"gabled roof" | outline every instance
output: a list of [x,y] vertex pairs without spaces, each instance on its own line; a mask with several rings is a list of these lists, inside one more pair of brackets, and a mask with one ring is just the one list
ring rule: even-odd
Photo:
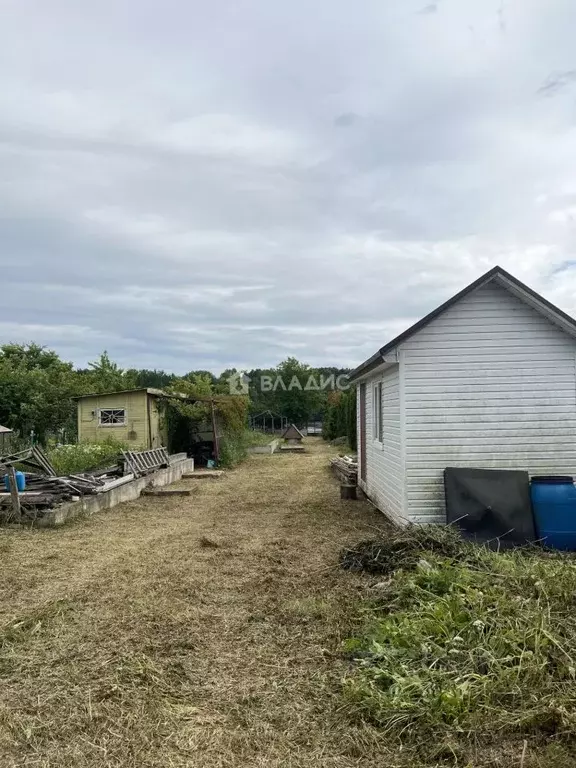
[[576,337],[576,320],[567,314],[499,266],[495,266],[472,283],[379,349],[377,353],[353,370],[349,377],[351,381],[357,380],[382,364],[385,360],[386,354],[421,330],[441,314],[474,291],[491,282],[496,283],[530,306],[570,335]]
[[0,434],[4,434],[11,433],[14,431],[11,429],[0,425]]
[[302,439],[304,436],[300,430],[292,423],[285,431],[282,436],[285,439]]

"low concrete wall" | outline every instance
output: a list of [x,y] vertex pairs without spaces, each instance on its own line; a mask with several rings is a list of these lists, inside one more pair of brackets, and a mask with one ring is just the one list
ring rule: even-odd
[[255,446],[248,448],[248,454],[273,454],[277,450],[280,440],[276,439],[270,442],[269,444],[261,446]]
[[121,503],[137,499],[146,487],[160,487],[169,485],[181,479],[182,475],[194,471],[194,459],[186,459],[177,462],[170,466],[129,482],[107,492],[83,497],[80,501],[67,503],[49,511],[46,515],[35,522],[37,527],[56,527],[81,516],[89,516],[103,510],[111,508]]

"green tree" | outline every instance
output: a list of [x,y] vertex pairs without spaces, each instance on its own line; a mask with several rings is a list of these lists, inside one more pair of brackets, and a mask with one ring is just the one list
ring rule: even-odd
[[105,350],[97,361],[89,363],[89,370],[86,376],[86,380],[87,392],[99,393],[119,391],[135,388],[138,386],[137,380],[134,371],[126,371],[122,369],[114,362],[110,358]]
[[137,387],[162,389],[169,386],[177,377],[173,374],[168,373],[162,370],[138,369],[130,369],[125,372],[134,380]]
[[332,440],[341,437],[346,437],[350,447],[354,452],[357,448],[356,392],[355,388],[347,391],[329,393],[327,408],[324,415],[323,428],[323,437],[328,440]]
[[217,379],[215,383],[215,391],[220,394],[230,394],[229,381],[230,377],[238,375],[240,372],[235,368],[230,368],[224,370]]
[[201,369],[197,370],[193,370],[184,375],[183,379],[188,379],[193,382],[198,382],[199,378],[207,380],[206,379],[210,381],[213,386],[216,382],[216,377],[209,371]]
[[305,423],[322,408],[324,398],[319,388],[319,378],[316,370],[292,357],[290,357],[278,365],[273,375],[273,388],[272,410],[286,417],[289,421],[301,425]]
[[23,436],[28,436],[33,430],[39,442],[44,442],[49,434],[55,434],[62,428],[72,433],[75,425],[75,405],[71,398],[81,393],[80,381],[71,363],[62,361],[56,353],[36,344],[23,345],[7,344],[0,347],[0,423],[17,431]]

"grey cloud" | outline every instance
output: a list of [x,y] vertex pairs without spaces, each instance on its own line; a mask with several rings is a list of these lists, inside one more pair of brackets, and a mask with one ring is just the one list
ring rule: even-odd
[[558,72],[550,74],[542,86],[538,90],[538,94],[545,96],[553,96],[565,89],[576,82],[576,70],[571,70],[566,72]]
[[422,8],[421,9],[421,10],[417,12],[421,15],[428,15],[435,14],[438,10],[438,5],[435,3],[426,6]]
[[498,261],[571,312],[575,310],[576,271],[572,262],[576,193],[571,170],[576,162],[571,32],[576,12],[570,0],[510,2],[444,0],[439,14],[413,0],[367,1],[360,12],[349,3],[321,0],[313,10],[301,0],[287,6],[264,2],[203,4],[169,0],[160,14],[157,4],[120,0],[92,5],[56,0],[49,7],[25,0],[7,7],[0,42],[4,63],[0,76],[0,237],[3,283],[0,339],[36,340],[83,364],[105,348],[124,365],[186,370],[274,364],[291,352],[312,363],[356,364],[384,342]]
[[358,116],[353,112],[346,112],[337,116],[334,120],[334,125],[341,127],[347,127],[352,125],[358,120]]

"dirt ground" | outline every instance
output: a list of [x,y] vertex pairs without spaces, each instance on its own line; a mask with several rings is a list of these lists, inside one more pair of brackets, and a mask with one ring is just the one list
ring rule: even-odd
[[344,706],[339,684],[347,669],[340,642],[350,633],[362,578],[337,568],[339,548],[373,533],[384,521],[367,503],[340,502],[338,485],[327,468],[331,449],[311,438],[306,455],[255,456],[220,480],[181,481],[194,489],[192,497],[143,498],[59,530],[0,530],[0,766],[152,767],[314,768],[391,765],[374,729],[351,720]]

